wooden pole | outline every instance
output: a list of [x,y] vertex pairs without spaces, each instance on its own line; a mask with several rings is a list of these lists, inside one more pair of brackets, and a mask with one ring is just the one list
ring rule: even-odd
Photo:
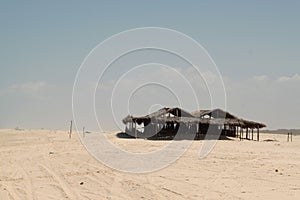
[[287,142],[289,142],[289,133],[288,131],[287,138]]
[[137,138],[137,126],[135,122],[134,125],[135,123],[134,130],[135,138]]
[[69,138],[70,139],[71,139],[72,131],[72,121],[71,119],[70,125]]
[[85,138],[85,127],[83,127],[83,138]]
[[234,128],[234,137],[237,137],[236,132],[236,126],[232,127]]
[[252,133],[251,139],[253,140],[253,128],[251,129]]
[[242,127],[240,127],[240,135],[239,136],[241,141],[242,137]]
[[257,129],[257,141],[259,141],[259,126]]
[[244,133],[244,129],[242,127],[242,141],[244,139],[243,135]]
[[291,143],[292,141],[292,131],[291,133]]

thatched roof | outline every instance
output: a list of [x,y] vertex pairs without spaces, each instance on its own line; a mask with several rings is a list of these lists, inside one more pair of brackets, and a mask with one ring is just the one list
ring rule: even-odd
[[[143,123],[146,125],[150,123],[164,123],[168,122],[175,123],[198,123],[205,124],[224,125],[239,126],[243,128],[262,128],[267,126],[261,123],[245,120],[237,117],[227,112],[220,109],[208,110],[201,110],[190,113],[180,108],[163,108],[151,114],[145,116],[139,117],[134,117],[129,115],[123,119],[123,123],[132,122],[140,124]],[[203,118],[207,115],[213,118]],[[171,117],[165,114],[170,114],[175,115]]]
[[213,118],[219,118],[234,119],[238,119],[238,118],[230,113],[218,108],[218,109],[209,110],[205,110],[193,111],[194,112],[190,113],[196,117],[198,117],[202,118],[207,115],[208,116],[212,117]]
[[144,116],[147,117],[151,117],[149,118],[157,117],[161,117],[166,114],[171,114],[178,117],[195,117],[192,114],[182,109],[177,107],[173,108],[165,108],[167,107],[163,108],[151,114]]

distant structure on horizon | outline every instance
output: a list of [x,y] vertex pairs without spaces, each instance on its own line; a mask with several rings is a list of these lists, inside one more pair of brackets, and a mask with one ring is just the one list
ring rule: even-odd
[[[228,112],[221,110],[223,109],[203,110],[195,111],[190,113],[180,108],[176,107],[174,108],[163,108],[151,114],[140,117],[134,117],[129,115],[123,119],[123,123],[126,125],[125,132],[130,135],[136,138],[148,138],[152,139],[157,138],[173,138],[178,132],[180,129],[180,134],[195,134],[195,139],[203,138],[207,134],[220,134],[220,136],[238,137],[241,139],[248,139],[254,140],[253,133],[255,128],[257,131],[257,141],[259,141],[259,129],[266,127],[266,124],[242,119],[235,116]],[[246,134],[244,138],[244,130]]]

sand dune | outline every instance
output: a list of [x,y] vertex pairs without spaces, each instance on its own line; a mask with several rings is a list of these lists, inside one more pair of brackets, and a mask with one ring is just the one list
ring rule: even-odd
[[[75,134],[70,140],[66,131],[32,130],[0,130],[0,199],[116,199],[300,199],[300,136],[294,136],[292,143],[286,143],[286,135],[261,134],[261,142],[251,141],[227,140],[219,141],[212,152],[204,159],[198,159],[199,150],[203,141],[195,141],[182,157],[168,167],[152,173],[142,174],[133,174],[116,171],[105,166],[89,155]],[[108,138],[114,143],[125,149],[136,152],[156,149],[170,141],[152,141],[140,139],[123,139],[115,137],[115,133],[107,133]]]

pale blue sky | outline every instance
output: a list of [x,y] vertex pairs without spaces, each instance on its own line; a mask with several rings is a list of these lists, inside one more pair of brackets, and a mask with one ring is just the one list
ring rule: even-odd
[[[28,128],[65,128],[65,123],[72,117],[70,104],[72,84],[78,68],[89,51],[106,38],[119,32],[132,28],[150,26],[170,28],[189,35],[200,43],[207,49],[222,73],[228,80],[227,87],[245,84],[245,89],[254,85],[248,81],[263,76],[267,76],[268,84],[254,87],[275,87],[279,89],[273,93],[274,98],[270,98],[273,104],[268,106],[269,102],[261,102],[255,98],[246,109],[267,108],[259,114],[259,120],[270,124],[270,128],[299,128],[297,108],[300,102],[299,97],[299,89],[300,85],[297,74],[300,75],[300,22],[300,1],[162,1],[63,1],[59,0],[43,1],[11,1],[0,1],[0,24],[1,28],[0,37],[0,67],[1,71],[0,80],[0,128],[13,127],[18,126]],[[254,114],[241,111],[245,101],[249,98],[236,101],[237,94],[229,95],[229,108],[237,115],[241,114],[245,118],[255,118]],[[19,92],[29,88],[35,91],[34,87],[48,87],[50,91],[38,95],[41,99]],[[281,89],[274,83],[282,77],[288,77],[293,81]],[[290,115],[293,120],[284,122],[280,119],[279,114]],[[286,91],[290,88],[296,89],[292,94],[280,93]],[[289,113],[281,113],[277,107],[285,108]],[[251,96],[262,95],[259,91],[255,91]],[[51,85],[59,86],[60,90],[54,89]],[[14,94],[10,90],[15,90],[19,94]],[[286,98],[277,99],[282,96]]]

